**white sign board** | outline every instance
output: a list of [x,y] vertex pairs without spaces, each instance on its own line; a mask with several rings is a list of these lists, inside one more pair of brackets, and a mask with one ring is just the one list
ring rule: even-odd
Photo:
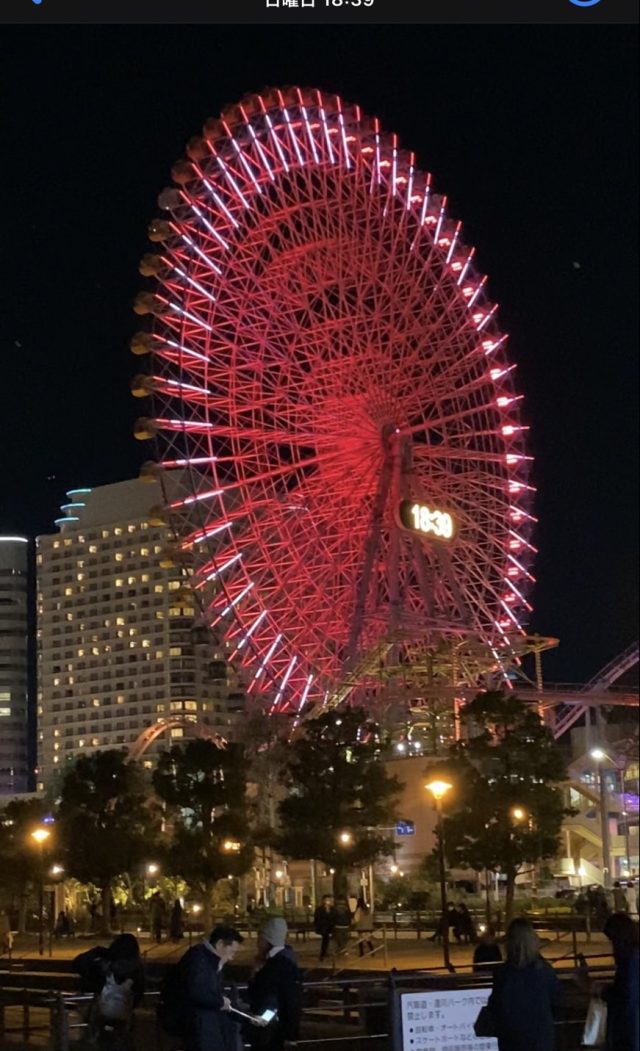
[[402,1028],[402,1051],[498,1051],[497,1038],[477,1038],[472,1027],[482,1007],[486,1005],[491,991],[488,987],[469,989],[420,991],[400,993],[400,1013]]

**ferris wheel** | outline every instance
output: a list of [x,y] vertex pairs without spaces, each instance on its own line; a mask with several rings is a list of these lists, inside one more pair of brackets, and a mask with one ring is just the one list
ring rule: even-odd
[[166,217],[153,222],[148,233],[158,252],[144,257],[140,271],[155,283],[136,300],[136,312],[152,321],[132,342],[133,353],[149,355],[149,370],[133,382],[134,394],[153,397],[153,411],[136,425],[138,438],[156,438],[161,468],[182,471],[183,489],[168,506],[181,554],[192,559],[194,591],[201,596],[208,624],[230,644],[230,655],[245,665],[248,688],[268,696],[270,710],[299,713],[393,648],[400,660],[440,639],[480,639],[496,657],[520,634],[529,610],[532,514],[526,435],[507,351],[486,286],[447,203],[392,134],[335,95],[295,88],[252,95],[207,124],[171,172],[175,185],[159,195]]

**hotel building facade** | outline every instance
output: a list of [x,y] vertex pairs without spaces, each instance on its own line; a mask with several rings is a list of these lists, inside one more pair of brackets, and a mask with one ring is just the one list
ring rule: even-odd
[[[126,749],[150,767],[158,751],[195,732],[229,734],[245,698],[241,687],[232,678],[223,648],[218,648],[210,632],[199,623],[185,572],[166,555],[170,539],[168,527],[150,518],[150,508],[163,502],[159,483],[137,479],[96,488],[71,490],[55,534],[37,538],[37,649],[38,789],[50,789],[69,760],[82,753],[112,748]],[[154,739],[156,729],[170,719],[170,725]]]

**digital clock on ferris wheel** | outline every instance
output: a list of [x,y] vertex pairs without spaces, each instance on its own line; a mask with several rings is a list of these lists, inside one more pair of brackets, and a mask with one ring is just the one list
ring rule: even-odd
[[454,519],[450,513],[435,506],[416,501],[405,499],[400,502],[398,509],[398,517],[401,527],[416,535],[441,541],[449,542],[454,539],[456,531]]

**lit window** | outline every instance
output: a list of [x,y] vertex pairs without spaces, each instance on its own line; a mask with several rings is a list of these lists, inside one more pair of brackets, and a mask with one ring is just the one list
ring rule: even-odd
[[136,526],[132,524],[129,524],[127,528],[127,532],[130,534],[135,532]]
[[150,549],[147,547],[142,547],[140,550],[140,555],[143,557],[148,557],[150,553]]
[[137,583],[137,578],[134,576],[129,576],[127,579],[128,585],[132,585]]
[[119,625],[124,625],[125,623],[125,618],[121,616],[117,616],[119,617],[116,617],[116,624]]
[[110,534],[109,530],[103,529],[101,532],[101,537],[104,539],[108,539],[110,535]]
[[64,589],[64,592],[65,596],[72,596],[73,594],[73,587],[69,586]]
[[11,715],[11,709],[8,707],[0,707],[0,717],[7,717]]
[[164,703],[160,703],[156,705],[156,711],[159,712],[164,712],[165,710],[165,705]]
[[117,695],[116,699],[116,703],[120,705],[125,703],[125,699],[124,695]]
[[99,738],[94,736],[91,740],[91,745],[96,748],[99,744]]
[[181,587],[181,582],[179,581],[173,580],[168,582],[168,589],[171,590],[177,590]]
[[53,685],[55,686],[59,686],[60,684],[60,678],[58,677],[54,677],[53,681]]
[[78,745],[80,748],[84,748],[84,743],[85,745],[84,739],[79,739],[78,744]]
[[99,647],[95,646],[91,648],[91,654],[96,656],[100,656],[100,651]]
[[73,621],[73,613],[69,612],[67,613],[66,614],[66,620],[69,622]]
[[154,549],[153,547],[154,554],[159,554],[161,553],[163,549],[161,545],[154,545]]
[[148,573],[143,573],[140,578],[143,583],[149,582],[150,578]]
[[135,627],[131,627],[128,632],[129,636],[136,636],[137,634],[137,630]]
[[176,656],[174,657],[182,656],[182,647],[178,646],[171,646],[169,652],[170,656]]
[[59,549],[60,547],[60,542],[61,541],[58,540],[54,541],[53,546],[54,549]]
[[116,552],[114,555],[114,560],[119,563],[123,561],[124,559],[124,555],[120,552]]
[[64,547],[70,547],[72,543],[72,540],[69,538],[65,538],[63,544],[64,542]]
[[163,620],[164,618],[164,611],[158,609],[155,613],[155,619],[159,620]]
[[142,647],[145,648],[150,648],[151,644],[150,640],[148,639],[143,639],[141,643]]
[[100,699],[96,698],[92,698],[92,705],[95,707],[100,707],[101,703]]
[[152,767],[152,762],[149,760],[144,760],[143,765],[144,769],[151,769]]
[[93,544],[89,545],[89,552],[93,554],[97,554],[98,549],[97,545]]
[[114,528],[114,535],[117,536],[122,536],[123,534],[123,530],[121,527],[118,527]]
[[160,660],[164,659],[164,651],[160,649],[155,651],[155,659]]
[[116,578],[115,582],[115,586],[118,587],[123,587],[124,585],[124,578]]
[[156,584],[154,587],[154,593],[159,594],[163,593],[164,589],[164,585],[160,584]]
[[171,738],[182,738],[184,735],[184,731],[182,727],[171,728]]

